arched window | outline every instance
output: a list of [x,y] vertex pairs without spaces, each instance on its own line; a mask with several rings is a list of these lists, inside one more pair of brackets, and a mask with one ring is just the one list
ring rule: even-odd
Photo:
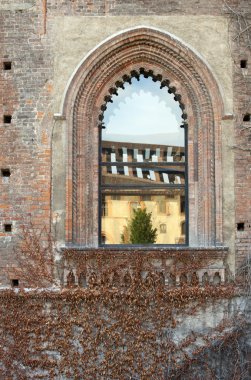
[[[122,245],[121,236],[132,220],[134,212],[151,213],[150,221],[154,230],[160,231],[160,224],[166,224],[166,234],[157,232],[156,244],[184,244],[184,240],[181,236],[181,222],[185,219],[185,243],[192,247],[217,247],[223,245],[222,170],[222,152],[221,125],[224,114],[224,104],[220,89],[213,73],[203,58],[187,45],[167,32],[160,31],[150,27],[135,27],[112,36],[87,55],[76,69],[67,86],[62,102],[60,113],[55,114],[56,123],[53,135],[53,148],[52,197],[53,215],[63,215],[58,222],[58,238],[70,245],[85,248],[98,248],[102,243],[102,235],[106,237],[105,245]],[[179,106],[186,112],[178,114],[177,133],[183,136],[183,145],[163,139],[161,131],[159,140],[145,140],[146,134],[157,133],[160,108],[153,107],[152,111],[153,119],[152,128],[141,135],[139,140],[111,139],[113,132],[106,119],[110,106],[110,102],[119,99],[126,90],[127,83],[132,92],[134,83],[141,85],[143,77],[170,98],[169,108]],[[123,127],[123,134],[133,128],[138,132],[138,125]],[[165,138],[170,124],[166,123]],[[63,138],[62,130],[67,132],[67,137]],[[153,103],[149,103],[148,108],[152,108]],[[127,113],[123,118],[127,120]],[[118,92],[118,98],[114,96]],[[183,124],[185,128],[179,128]]]
[[[187,235],[184,241],[184,234],[181,240],[181,221],[187,220],[185,209],[187,188],[186,183],[186,134],[182,111],[183,106],[178,103],[179,96],[173,90],[168,87],[168,80],[165,86],[158,80],[158,76],[147,75],[141,68],[141,74],[136,77],[132,76],[127,82],[122,84],[105,105],[104,117],[101,132],[101,149],[100,166],[101,178],[100,195],[101,199],[100,212],[100,244],[111,244],[102,239],[102,235],[111,236],[113,244],[141,244],[162,244],[167,245],[187,243]],[[165,225],[167,233],[160,233],[160,225]]]

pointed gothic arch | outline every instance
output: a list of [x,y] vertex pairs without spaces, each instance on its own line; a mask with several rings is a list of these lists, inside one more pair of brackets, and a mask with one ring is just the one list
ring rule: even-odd
[[180,101],[184,106],[184,111],[188,126],[188,140],[189,226],[190,246],[213,246],[222,245],[222,222],[221,121],[223,114],[223,103],[221,93],[216,80],[211,70],[201,57],[192,49],[168,33],[147,27],[138,27],[120,33],[106,40],[90,53],[80,64],[74,73],[67,87],[62,104],[62,113],[66,120],[68,150],[67,148],[66,203],[66,241],[85,247],[98,247],[98,193],[99,180],[98,163],[99,131],[103,111],[102,107],[118,82],[122,82],[134,72],[138,73],[142,68],[152,76],[158,75],[161,81],[168,81],[170,87],[180,97]]

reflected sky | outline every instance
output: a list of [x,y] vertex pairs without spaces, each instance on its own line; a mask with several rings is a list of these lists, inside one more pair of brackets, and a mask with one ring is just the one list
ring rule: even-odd
[[180,146],[184,146],[184,131],[180,126],[182,123],[182,112],[179,106],[179,103],[174,100],[174,95],[168,93],[168,87],[160,88],[160,82],[154,82],[151,77],[145,78],[141,74],[139,82],[136,78],[132,78],[132,84],[125,83],[125,89],[118,89],[118,96],[113,95],[112,99],[113,103],[107,103],[107,109],[104,113],[104,123],[106,128],[102,130],[102,139],[106,141],[128,142],[144,144],[154,144]]

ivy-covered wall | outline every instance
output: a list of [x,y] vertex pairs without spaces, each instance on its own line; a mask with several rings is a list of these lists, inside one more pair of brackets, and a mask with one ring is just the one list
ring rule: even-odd
[[219,377],[225,380],[232,378],[247,379],[248,370],[247,339],[245,332],[246,326],[241,316],[246,304],[241,297],[234,297],[233,287],[200,289],[193,287],[165,291],[158,285],[151,287],[137,283],[125,290],[104,287],[88,289],[66,289],[61,292],[57,289],[38,292],[0,292],[0,334],[1,338],[0,355],[0,376],[4,379],[106,379],[181,379],[215,379]]

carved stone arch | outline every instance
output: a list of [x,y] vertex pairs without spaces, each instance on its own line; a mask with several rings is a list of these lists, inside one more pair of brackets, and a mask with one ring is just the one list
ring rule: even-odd
[[223,114],[223,103],[219,87],[215,78],[209,67],[198,54],[180,41],[167,33],[147,27],[138,27],[116,35],[97,47],[81,64],[76,71],[69,85],[64,98],[63,109],[63,114],[66,119],[68,138],[67,176],[66,185],[66,241],[85,247],[98,247],[98,183],[99,173],[98,156],[100,115],[102,114],[102,106],[110,89],[116,87],[115,83],[123,80],[124,75],[130,76],[133,70],[138,72],[142,68],[169,81],[169,87],[175,87],[176,93],[180,95],[187,116],[188,132],[189,234],[190,238],[189,245],[194,246],[213,246],[222,244],[221,134],[221,121]]

